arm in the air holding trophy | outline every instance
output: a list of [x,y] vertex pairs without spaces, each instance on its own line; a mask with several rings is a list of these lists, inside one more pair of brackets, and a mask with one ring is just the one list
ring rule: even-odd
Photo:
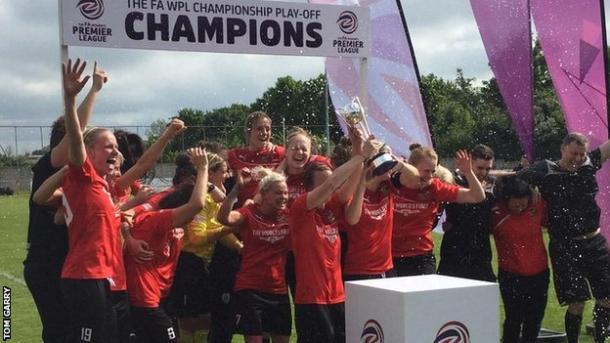
[[361,168],[364,161],[375,154],[378,150],[373,141],[370,139],[365,142],[361,155],[352,156],[350,160],[333,171],[332,173],[322,184],[315,188],[307,194],[307,209],[311,210],[323,204],[329,200],[333,194],[345,181],[353,172]]
[[[345,203],[348,202],[354,193],[361,177],[362,172],[362,168],[358,168],[352,173],[339,189],[337,192],[337,196],[341,203]],[[354,127],[349,127],[348,132],[349,138],[352,143],[352,156],[362,155],[363,144],[364,142],[363,137],[363,133],[358,129]]]
[[361,173],[361,177],[353,197],[349,204],[345,208],[345,218],[348,225],[354,225],[358,223],[360,219],[362,212],[364,200],[364,195],[366,188],[366,175],[372,167],[368,167],[367,169]]

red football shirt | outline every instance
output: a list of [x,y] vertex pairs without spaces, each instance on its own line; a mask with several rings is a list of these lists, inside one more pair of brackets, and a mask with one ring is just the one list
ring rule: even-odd
[[492,230],[498,254],[498,260],[499,268],[512,273],[525,276],[531,276],[542,272],[548,269],[546,249],[544,245],[541,227],[542,227],[546,213],[546,209],[543,201],[531,205],[519,215],[511,214],[505,205],[501,204],[494,208],[492,212]]
[[311,210],[307,209],[307,192],[297,197],[290,210],[289,222],[291,229],[292,246],[295,257],[296,283],[296,293],[294,302],[298,304],[335,304],[345,301],[345,296],[341,273],[340,253],[341,247],[338,225],[338,221],[344,217],[344,206],[334,195],[323,209],[316,208]]
[[147,241],[150,249],[154,252],[153,260],[140,263],[126,253],[125,260],[129,300],[133,306],[149,308],[157,308],[161,299],[167,296],[171,287],[182,243],[181,235],[177,233],[172,224],[172,210],[158,210],[160,211],[145,212],[135,218],[134,226],[131,230],[132,236],[136,239]]
[[[122,249],[123,241],[121,238],[120,245],[117,250],[118,252],[117,256],[122,257],[119,259],[115,259],[114,263],[115,265],[115,270],[117,270],[113,279],[114,282],[110,283],[110,287],[111,291],[125,291],[127,288],[127,284],[124,266],[121,249]],[[130,199],[131,193],[131,188],[121,188],[118,183],[114,183],[112,187],[110,187],[111,194],[114,201],[116,211],[119,211],[119,207],[124,203]]]
[[[228,162],[230,169],[236,171],[245,168],[253,169],[258,166],[261,166],[273,169],[277,167],[283,159],[285,155],[285,149],[281,146],[274,146],[270,149],[264,148],[257,150],[250,150],[247,148],[238,148],[230,150],[228,156]],[[252,181],[246,184],[240,191],[238,199],[238,204],[242,204],[245,200],[253,198],[257,190],[258,182]]]
[[455,202],[459,191],[459,186],[447,184],[437,178],[433,178],[430,185],[421,189],[410,189],[403,186],[397,187],[391,186],[394,194],[394,216],[392,244],[392,255],[395,257],[406,257],[422,255],[433,250],[432,231],[434,221],[440,202]]
[[289,240],[288,211],[282,211],[281,213],[270,216],[260,212],[257,205],[251,204],[238,210],[243,216],[245,220],[240,227],[240,234],[244,243],[240,267],[236,277],[234,290],[255,290],[267,293],[278,294],[287,294],[285,275],[286,254],[288,250]]
[[365,190],[362,213],[359,222],[353,226],[348,225],[346,229],[348,239],[347,252],[345,257],[343,274],[348,275],[364,275],[381,274],[393,268],[391,243],[392,237],[393,210],[393,196],[386,183],[381,185],[379,189],[375,191]]
[[101,279],[108,278],[114,284],[113,278],[123,272],[122,265],[121,243],[119,238],[120,216],[114,206],[107,182],[97,173],[88,158],[80,168],[71,164],[62,184],[63,192],[63,205],[65,209],[66,223],[68,227],[69,250],[62,269],[62,278],[73,279]]
[[166,196],[174,191],[175,189],[174,187],[170,187],[165,189],[150,196],[145,203],[139,205],[133,208],[134,212],[134,216],[137,216],[144,212],[153,211],[158,209],[160,201]]
[[[288,208],[290,208],[295,199],[300,195],[306,192],[305,187],[303,183],[304,179],[303,178],[304,174],[290,174],[286,173],[286,180],[288,188],[289,196],[288,204]],[[307,163],[314,163],[325,164],[329,166],[331,165],[330,161],[327,157],[318,155],[312,155]]]

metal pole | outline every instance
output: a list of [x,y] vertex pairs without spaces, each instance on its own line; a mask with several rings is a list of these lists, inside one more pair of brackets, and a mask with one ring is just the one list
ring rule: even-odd
[[367,111],[368,103],[367,80],[368,58],[362,58],[360,62],[360,84],[359,97],[363,107],[365,114]]
[[41,142],[40,149],[42,150],[44,146],[43,137],[43,133],[42,126],[39,127],[40,133],[40,144]]
[[[603,41],[602,47],[604,66],[604,70],[606,89],[606,101],[607,111],[606,115],[609,125],[610,123],[610,97],[608,96],[608,92],[610,88],[610,75],[608,74],[609,70],[608,65],[608,55],[606,27],[605,18],[604,0],[600,0],[600,5],[602,29],[602,43]],[[609,137],[610,139],[610,124],[607,128]]]
[[282,137],[283,145],[286,146],[286,132],[285,117],[282,117]]
[[14,126],[14,131],[15,147],[15,156],[19,155],[18,154],[18,145],[17,132],[17,128],[18,127]]
[[326,71],[325,73],[325,78],[326,78],[324,94],[324,101],[325,109],[324,107],[325,117],[326,139],[326,155],[329,156],[331,155],[330,138],[330,133],[329,112],[329,92],[328,81]]

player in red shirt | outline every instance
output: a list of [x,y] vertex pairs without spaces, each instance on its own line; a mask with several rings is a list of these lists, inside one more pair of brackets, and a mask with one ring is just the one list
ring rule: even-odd
[[[265,112],[257,111],[248,115],[245,122],[245,134],[247,142],[247,147],[231,149],[228,154],[228,161],[230,169],[235,173],[240,170],[244,169],[248,171],[260,166],[273,169],[277,167],[284,157],[285,151],[283,147],[274,145],[271,141],[271,119]],[[239,195],[239,205],[243,204],[245,200],[253,198],[256,193],[258,179],[252,178],[242,189]]]
[[244,242],[241,261],[234,288],[237,307],[237,330],[245,336],[247,343],[261,343],[263,338],[263,333],[270,333],[274,343],[288,343],[292,325],[290,305],[287,290],[284,271],[289,242],[288,209],[288,188],[284,176],[275,172],[271,172],[259,182],[260,201],[232,211],[232,207],[244,182],[239,174],[236,185],[224,201],[218,214],[218,220],[223,224],[237,227]]
[[346,216],[347,245],[343,270],[343,281],[389,277],[393,275],[392,271],[393,267],[392,261],[391,246],[393,215],[393,198],[389,184],[391,171],[377,176],[372,176],[372,168],[368,167],[362,177],[353,201],[357,210],[352,216]]
[[306,191],[303,182],[303,177],[305,169],[308,163],[318,163],[331,165],[330,160],[324,156],[312,154],[312,139],[309,133],[304,129],[296,127],[289,132],[286,139],[286,150],[285,157],[282,162],[275,171],[282,172],[286,175],[289,192],[289,207],[298,196]]
[[444,183],[433,175],[438,165],[438,158],[435,151],[429,148],[416,148],[411,151],[408,163],[417,169],[417,172],[407,177],[401,174],[393,178],[391,184],[394,197],[394,218],[392,238],[392,251],[394,268],[398,276],[404,276],[426,274],[432,274],[436,272],[436,263],[433,253],[432,231],[439,204],[445,202],[475,203],[483,200],[485,196],[482,186],[472,171],[471,159],[468,153],[462,150],[456,152],[456,165],[465,175],[470,185],[468,189]]
[[[312,154],[312,139],[309,133],[305,130],[301,128],[295,128],[287,135],[286,144],[286,156],[276,170],[285,174],[289,192],[288,209],[297,197],[301,194],[306,192],[303,181],[303,177],[305,168],[309,163],[321,163],[330,165],[329,159],[324,156]],[[294,268],[294,256],[290,248],[287,256],[286,271],[286,279],[292,295],[294,296],[295,292],[296,278]]]
[[292,247],[294,252],[297,282],[295,298],[295,323],[299,342],[323,343],[336,342],[345,342],[344,291],[341,275],[340,256],[340,242],[337,222],[343,219],[346,205],[349,212],[356,210],[340,198],[337,191],[353,173],[359,178],[364,160],[375,154],[377,150],[372,140],[367,141],[362,149],[361,138],[354,141],[353,158],[332,172],[327,165],[315,164],[308,165],[305,171],[304,182],[307,192],[299,196],[292,205],[290,212],[290,220]]
[[98,128],[91,130],[83,137],[75,107],[75,98],[90,77],[81,78],[85,65],[78,60],[73,64],[69,59],[67,65],[63,65],[63,80],[66,127],[66,136],[68,140],[69,167],[62,186],[64,191],[63,202],[65,209],[69,240],[69,250],[62,271],[62,290],[65,296],[71,325],[70,332],[77,341],[88,342],[112,342],[116,340],[116,320],[110,296],[110,285],[122,270],[115,270],[118,264],[113,262],[120,258],[119,215],[115,210],[105,176],[113,171],[118,153],[117,142],[112,132],[106,129]]
[[161,299],[168,295],[170,290],[182,242],[183,230],[178,228],[189,223],[198,212],[203,208],[206,194],[208,174],[207,167],[208,162],[205,152],[199,148],[189,149],[189,154],[197,170],[197,176],[194,186],[189,183],[183,183],[160,201],[159,206],[162,210],[144,212],[136,216],[131,233],[134,238],[146,241],[154,254],[154,258],[144,262],[138,260],[126,252],[125,260],[129,297],[137,342],[177,342],[177,331],[174,327],[171,320],[160,306]]
[[546,217],[546,209],[543,200],[532,202],[532,191],[529,184],[519,178],[512,176],[503,178],[497,184],[498,201],[496,207],[492,211],[492,230],[498,254],[498,280],[506,314],[503,329],[503,337],[502,342],[511,343],[532,343],[536,342],[547,303],[547,293],[549,281],[549,271],[546,251],[543,240],[541,229]]

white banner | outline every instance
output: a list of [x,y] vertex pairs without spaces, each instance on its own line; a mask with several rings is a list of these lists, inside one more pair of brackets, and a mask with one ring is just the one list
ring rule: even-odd
[[367,57],[369,52],[369,9],[351,6],[317,5],[269,1],[142,0],[60,0],[61,5],[62,45],[78,46],[189,51],[315,56]]

